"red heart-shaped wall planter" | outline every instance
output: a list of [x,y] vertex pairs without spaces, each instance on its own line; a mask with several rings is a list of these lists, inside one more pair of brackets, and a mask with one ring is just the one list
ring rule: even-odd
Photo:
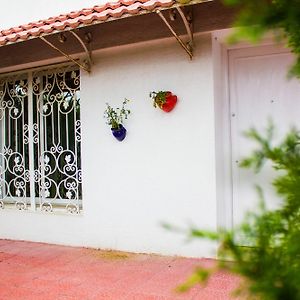
[[177,102],[177,96],[172,94],[171,92],[167,92],[166,95],[165,103],[162,104],[161,109],[166,112],[168,112],[172,111],[175,106]]

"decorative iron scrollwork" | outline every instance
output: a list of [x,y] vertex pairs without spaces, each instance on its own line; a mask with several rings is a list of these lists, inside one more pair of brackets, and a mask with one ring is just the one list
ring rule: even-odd
[[[81,132],[80,109],[80,71],[73,67],[33,73],[29,83],[27,74],[11,78],[0,78],[0,123],[5,133],[2,138],[2,149],[0,153],[0,209],[4,208],[6,203],[15,205],[18,210],[24,210],[34,200],[43,212],[51,212],[63,207],[72,214],[79,213],[81,206],[82,191],[81,160]],[[33,181],[34,185],[29,184]]]

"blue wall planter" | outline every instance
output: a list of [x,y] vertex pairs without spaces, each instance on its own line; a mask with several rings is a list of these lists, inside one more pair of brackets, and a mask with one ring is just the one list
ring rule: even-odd
[[125,128],[121,125],[123,124],[119,124],[119,128],[117,129],[111,128],[112,133],[117,140],[119,141],[123,141],[126,136],[126,132],[127,132]]

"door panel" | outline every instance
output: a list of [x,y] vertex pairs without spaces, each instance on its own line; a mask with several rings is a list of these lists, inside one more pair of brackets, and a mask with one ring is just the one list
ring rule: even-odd
[[255,175],[252,171],[239,168],[238,165],[242,158],[249,155],[256,146],[254,142],[247,139],[243,136],[244,132],[253,126],[261,132],[266,129],[269,120],[271,118],[276,128],[276,135],[274,141],[279,141],[292,126],[300,127],[300,85],[297,79],[287,80],[287,74],[289,67],[293,62],[293,56],[286,49],[270,46],[262,46],[258,47],[230,50],[229,53],[229,82],[231,126],[232,168],[233,212],[233,225],[239,224],[247,210],[256,208],[259,199],[254,187],[257,183],[263,188],[265,195],[267,208],[275,208],[279,201],[274,194],[271,184],[274,173],[270,165],[266,165],[260,173]]

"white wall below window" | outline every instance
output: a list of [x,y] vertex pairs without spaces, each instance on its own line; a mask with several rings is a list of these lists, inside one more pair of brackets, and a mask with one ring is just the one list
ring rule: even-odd
[[[0,237],[81,246],[86,246],[130,251],[191,256],[214,256],[216,247],[210,243],[202,241],[187,243],[186,236],[164,230],[161,226],[161,222],[168,222],[177,226],[196,225],[202,228],[216,230],[215,143],[213,84],[211,42],[211,35],[201,35],[196,38],[196,49],[193,61],[189,61],[187,55],[173,39],[168,39],[99,51],[94,57],[95,64],[90,75],[82,72],[81,81],[82,155],[83,181],[83,214],[79,216],[58,215],[4,210],[0,212]],[[129,134],[124,141],[120,143],[114,139],[103,117],[106,101],[115,106],[120,105],[124,97],[131,99],[130,107],[132,114],[125,124]],[[173,112],[167,114],[153,107],[149,97],[149,91],[170,90],[178,96],[179,101]]]

